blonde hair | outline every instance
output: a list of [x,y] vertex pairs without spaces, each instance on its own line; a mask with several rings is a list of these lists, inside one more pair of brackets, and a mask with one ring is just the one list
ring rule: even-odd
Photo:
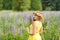
[[[40,17],[40,22],[44,23],[42,22],[44,22],[44,18],[41,12],[40,11],[36,11],[32,13]],[[33,23],[33,20],[32,21]]]

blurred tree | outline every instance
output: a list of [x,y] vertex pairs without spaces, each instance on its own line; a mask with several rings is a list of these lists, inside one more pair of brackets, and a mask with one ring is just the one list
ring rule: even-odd
[[13,0],[13,8],[14,10],[17,9],[15,10],[25,11],[30,9],[30,0]]
[[52,10],[52,11],[55,10],[60,10],[60,0],[42,0],[43,8],[43,10],[49,10],[47,11]]
[[12,0],[3,0],[3,9],[8,10],[12,9]]
[[30,9],[30,2],[32,1],[28,0],[21,0],[20,5],[21,5],[20,8],[22,11],[25,11]]
[[60,0],[59,0],[57,1],[56,2],[56,10],[60,10]]
[[52,0],[42,0],[43,8],[43,10],[52,10],[52,7],[51,9],[52,5]]
[[0,11],[1,9],[6,10],[14,10],[21,11],[34,10],[44,10],[51,11],[56,10],[54,11],[59,10],[60,10],[60,0],[0,0]]
[[31,0],[31,10],[42,10],[42,5],[41,0]]
[[12,3],[12,10],[19,10],[19,0],[13,0]]
[[3,4],[3,0],[0,0],[0,10],[4,9],[2,8],[3,6],[2,2]]
[[44,9],[47,11],[51,11],[52,10],[52,6],[48,6]]

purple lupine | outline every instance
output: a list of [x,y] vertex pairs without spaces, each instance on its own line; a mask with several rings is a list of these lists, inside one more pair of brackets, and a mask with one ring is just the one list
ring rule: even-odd
[[22,33],[22,27],[20,27],[20,36]]
[[47,24],[49,29],[50,29],[50,23],[49,20]]
[[58,30],[60,34],[60,21],[58,21],[58,28],[59,26]]
[[[27,19],[27,16],[28,15],[24,14],[24,20],[25,24],[27,24],[27,20],[26,22]],[[24,24],[24,23],[23,22],[23,24]]]
[[46,19],[48,22],[49,19],[48,14],[46,14]]
[[14,24],[18,24],[18,19],[19,18],[15,17],[14,22]]
[[14,37],[16,33],[16,29],[15,26],[13,27],[12,28],[12,34]]

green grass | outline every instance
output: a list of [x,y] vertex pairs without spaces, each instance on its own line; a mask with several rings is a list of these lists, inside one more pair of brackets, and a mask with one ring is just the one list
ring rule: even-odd
[[[3,16],[0,18],[0,35],[1,37],[0,38],[1,38],[1,40],[27,40],[29,35],[28,32],[26,31],[26,27],[29,27],[30,23],[26,24],[24,19],[23,19],[23,17],[22,18],[19,17],[16,19],[16,21],[14,21],[17,16],[16,16],[17,14],[14,14],[14,13],[8,14],[7,19],[6,18],[5,16]],[[59,17],[57,17],[53,15],[53,16],[50,16],[49,20],[48,21],[45,20],[43,24],[43,31],[44,31],[43,34],[41,34],[43,40],[51,40],[54,39],[54,40],[59,40],[60,34],[58,30],[59,27],[58,25],[58,21],[60,21]],[[22,29],[22,34],[19,33],[20,32],[19,29],[20,27],[23,27],[23,29]],[[54,19],[54,17],[56,18]],[[16,21],[18,21],[17,23]],[[48,25],[48,23],[50,24]],[[45,18],[47,18],[45,17]],[[14,27],[16,27],[14,28]],[[22,16],[22,15],[21,15]],[[16,22],[16,23],[15,22]]]

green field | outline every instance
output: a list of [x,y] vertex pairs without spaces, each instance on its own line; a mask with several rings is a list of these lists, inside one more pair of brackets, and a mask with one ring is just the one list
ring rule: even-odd
[[[26,29],[30,27],[29,26],[31,22],[32,11],[30,12],[21,12],[7,11],[0,11],[0,40],[27,40],[29,35],[27,31],[29,31]],[[54,11],[49,12],[51,11],[42,11],[42,12],[44,16],[43,30],[43,34],[41,34],[43,40],[60,40],[60,11],[56,12],[58,11],[54,12]]]

